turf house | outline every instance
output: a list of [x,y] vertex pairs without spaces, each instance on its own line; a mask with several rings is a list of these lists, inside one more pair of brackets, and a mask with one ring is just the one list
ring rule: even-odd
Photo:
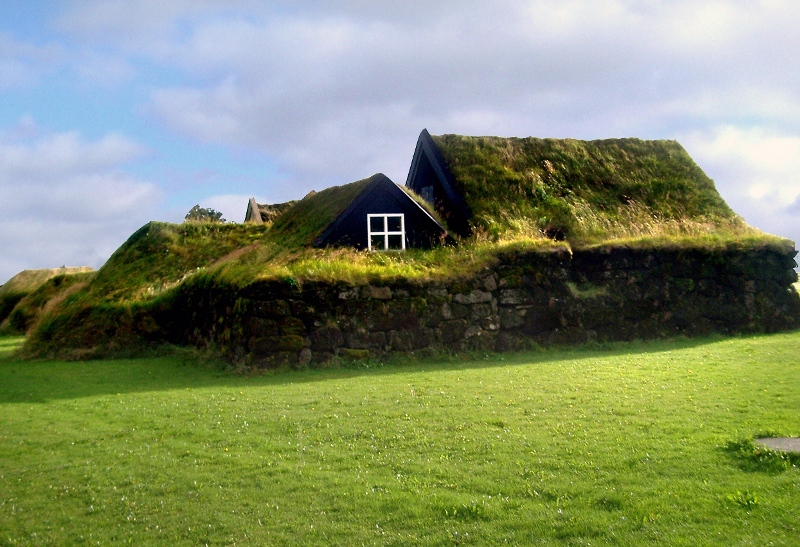
[[32,356],[56,355],[76,359],[121,352],[128,354],[165,344],[200,347],[244,367],[313,366],[337,359],[370,359],[403,352],[509,351],[545,345],[747,332],[770,332],[800,327],[800,297],[792,285],[797,281],[794,242],[751,228],[725,204],[712,182],[677,142],[631,139],[583,140],[434,135],[421,131],[404,187],[382,174],[315,192],[295,202],[263,206],[250,199],[244,223],[149,223],[135,232],[98,271],[84,274],[60,293],[54,283],[32,291],[25,301],[31,316],[24,352]]

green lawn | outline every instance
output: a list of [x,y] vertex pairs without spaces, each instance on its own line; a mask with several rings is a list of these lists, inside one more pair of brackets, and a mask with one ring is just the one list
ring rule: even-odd
[[0,545],[84,544],[255,545],[449,545],[453,544],[672,545],[798,545],[800,534],[800,469],[759,468],[725,446],[767,430],[790,435],[800,433],[800,332],[768,336],[617,345],[607,349],[517,354],[469,361],[424,361],[365,369],[338,369],[238,377],[171,358],[72,363],[14,361],[6,351],[21,340],[0,339]]

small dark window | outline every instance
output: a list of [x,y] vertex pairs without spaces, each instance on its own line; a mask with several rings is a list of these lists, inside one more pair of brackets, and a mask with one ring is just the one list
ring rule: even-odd
[[401,232],[402,230],[401,222],[401,218],[397,216],[391,216],[387,218],[387,232]]
[[394,250],[403,250],[403,235],[388,235],[388,242],[387,249]]

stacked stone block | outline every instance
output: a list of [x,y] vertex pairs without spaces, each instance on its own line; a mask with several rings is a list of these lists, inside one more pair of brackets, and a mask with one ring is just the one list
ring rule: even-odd
[[511,351],[539,345],[584,343],[590,341],[645,339],[682,335],[703,335],[711,333],[768,332],[800,327],[800,298],[790,285],[796,280],[794,252],[766,248],[755,250],[604,250],[507,253],[494,265],[471,278],[447,281],[413,282],[407,280],[359,285],[314,282],[268,281],[256,283],[234,294],[194,296],[183,301],[193,319],[193,330],[185,335],[190,343],[221,346],[234,358],[262,367],[289,364],[316,366],[338,357],[348,359],[365,359],[393,353],[472,350]]

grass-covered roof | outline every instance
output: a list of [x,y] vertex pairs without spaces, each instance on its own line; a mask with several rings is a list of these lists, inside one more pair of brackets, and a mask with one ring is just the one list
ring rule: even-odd
[[0,286],[0,294],[4,293],[19,292],[30,293],[38,288],[50,279],[56,276],[83,273],[92,271],[92,268],[88,267],[65,267],[48,269],[28,270],[24,270],[11,278],[4,284]]
[[15,275],[4,284],[0,286],[0,325],[6,319],[18,303],[25,297],[38,290],[50,280],[59,276],[63,277],[92,272],[92,267],[62,267],[58,268],[31,270],[25,270]]
[[561,139],[480,137],[441,135],[432,137],[439,149],[456,187],[473,213],[472,225],[478,230],[498,234],[523,224],[551,233],[590,238],[619,237],[621,227],[633,228],[642,223],[728,224],[738,219],[718,193],[713,183],[679,143],[667,140],[613,139],[589,141]]
[[261,241],[268,229],[265,225],[210,222],[185,222],[181,224],[150,222],[142,227],[129,237],[97,272],[89,287],[92,294],[99,298],[118,300],[135,300],[152,295],[177,284],[197,269],[207,267],[223,257]]
[[276,218],[267,236],[269,240],[279,244],[286,249],[292,249],[312,246],[315,239],[320,236],[331,223],[342,214],[353,201],[376,177],[381,176],[376,174],[371,177],[340,186],[331,187],[308,196]]
[[284,203],[268,204],[256,204],[262,221],[264,223],[272,223],[279,216],[288,210],[296,204],[298,200],[292,200]]

